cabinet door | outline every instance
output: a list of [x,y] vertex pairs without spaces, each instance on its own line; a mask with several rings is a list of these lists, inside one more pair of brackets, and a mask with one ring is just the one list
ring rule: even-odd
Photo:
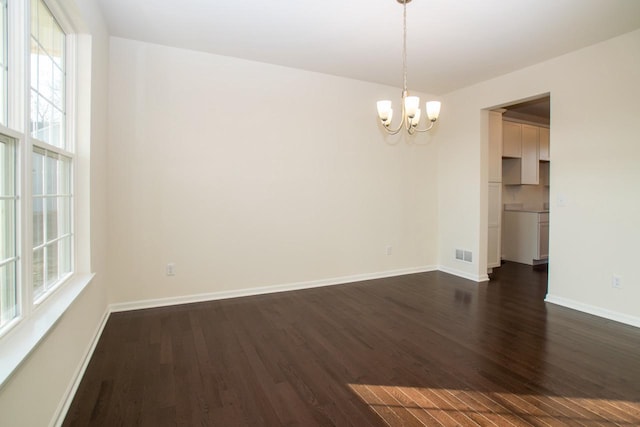
[[543,162],[541,161],[539,165],[540,172],[539,173],[539,181],[541,185],[549,187],[550,183],[550,163],[548,162]]
[[540,127],[539,130],[539,159],[542,161],[550,161],[550,145],[549,136],[550,132],[548,128],[544,128]]
[[538,228],[539,235],[538,240],[538,259],[543,259],[548,258],[549,246],[549,223],[547,222],[544,223],[540,222]]
[[494,111],[489,111],[489,156],[489,182],[502,182],[502,164],[501,160],[502,154],[502,114]]
[[501,197],[502,187],[501,183],[489,183],[488,192],[488,202],[489,206],[488,217],[488,241],[487,264],[488,268],[500,267],[501,257]]
[[539,163],[538,150],[539,128],[535,126],[527,125],[522,125],[522,156],[521,171],[522,177],[521,184],[531,184],[535,185],[539,183]]
[[522,158],[522,125],[518,123],[503,121],[502,128],[503,147],[502,148],[502,157],[515,158]]

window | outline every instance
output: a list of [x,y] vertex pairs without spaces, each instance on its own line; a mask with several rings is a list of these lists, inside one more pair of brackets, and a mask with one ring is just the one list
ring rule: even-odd
[[73,177],[74,159],[72,132],[67,132],[68,91],[67,60],[67,36],[44,0],[0,0],[1,13],[0,26],[0,281],[0,335],[33,314],[36,306],[44,303],[53,292],[70,278],[74,271]]
[[90,187],[84,180],[77,180],[76,171],[83,176],[89,171],[89,156],[75,156],[76,146],[88,153],[90,141],[90,117],[91,35],[74,33],[73,28],[85,25],[75,10],[67,10],[68,0],[0,0],[0,361],[0,388],[91,281],[94,275],[90,273],[89,214]]
[[65,110],[65,34],[47,7],[42,0],[31,0],[31,33],[30,60],[31,76],[30,80],[31,90],[30,127],[33,138],[60,148],[68,149],[64,136]]
[[30,89],[30,128],[33,139],[31,188],[32,200],[32,241],[33,245],[32,262],[32,298],[37,301],[50,290],[71,274],[72,270],[72,160],[72,154],[67,151],[70,145],[65,137],[65,120],[66,116],[65,99],[66,76],[65,69],[65,35],[60,26],[42,0],[31,0]]
[[0,165],[1,169],[0,180],[0,306],[0,329],[19,315],[18,298],[18,293],[16,277],[18,260],[16,247],[17,223],[16,219],[17,199],[15,188],[15,141],[0,134]]
[[38,147],[34,147],[32,165],[32,187],[33,239],[32,274],[33,296],[35,301],[57,284],[61,280],[67,277],[72,271],[71,252],[72,245],[71,222],[71,159],[61,155],[44,150]]
[[0,18],[0,85],[0,124],[7,125],[7,120],[8,87],[8,27],[7,23],[8,19],[7,14],[7,0],[0,0],[1,15]]

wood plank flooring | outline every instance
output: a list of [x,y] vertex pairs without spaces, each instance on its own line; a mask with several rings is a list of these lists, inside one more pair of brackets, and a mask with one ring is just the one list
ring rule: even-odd
[[493,281],[479,285],[438,271],[323,288],[121,313],[111,315],[63,425],[68,426],[329,426],[333,425],[374,426],[529,426],[640,426],[640,330],[543,302],[546,291],[547,272],[508,262],[495,272]]

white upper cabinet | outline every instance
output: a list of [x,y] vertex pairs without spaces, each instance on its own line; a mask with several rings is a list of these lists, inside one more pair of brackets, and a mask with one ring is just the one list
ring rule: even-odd
[[522,124],[507,121],[503,121],[502,128],[503,147],[502,148],[502,157],[515,158],[522,158]]
[[[539,127],[530,125],[505,121],[503,124],[503,150],[502,173],[503,183],[509,185],[519,185],[526,184],[535,185],[539,183]],[[505,155],[505,151],[512,155],[509,156]]]
[[550,161],[550,140],[549,138],[550,132],[548,128],[544,128],[540,127],[539,130],[539,157],[540,161]]
[[521,184],[539,184],[539,162],[538,151],[539,129],[538,127],[529,125],[522,125],[522,157]]

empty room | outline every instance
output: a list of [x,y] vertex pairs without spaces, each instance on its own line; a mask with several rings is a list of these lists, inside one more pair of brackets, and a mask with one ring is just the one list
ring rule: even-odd
[[0,426],[434,426],[640,426],[640,273],[634,266],[640,253],[640,3],[635,0],[363,0],[337,1],[0,0]]

